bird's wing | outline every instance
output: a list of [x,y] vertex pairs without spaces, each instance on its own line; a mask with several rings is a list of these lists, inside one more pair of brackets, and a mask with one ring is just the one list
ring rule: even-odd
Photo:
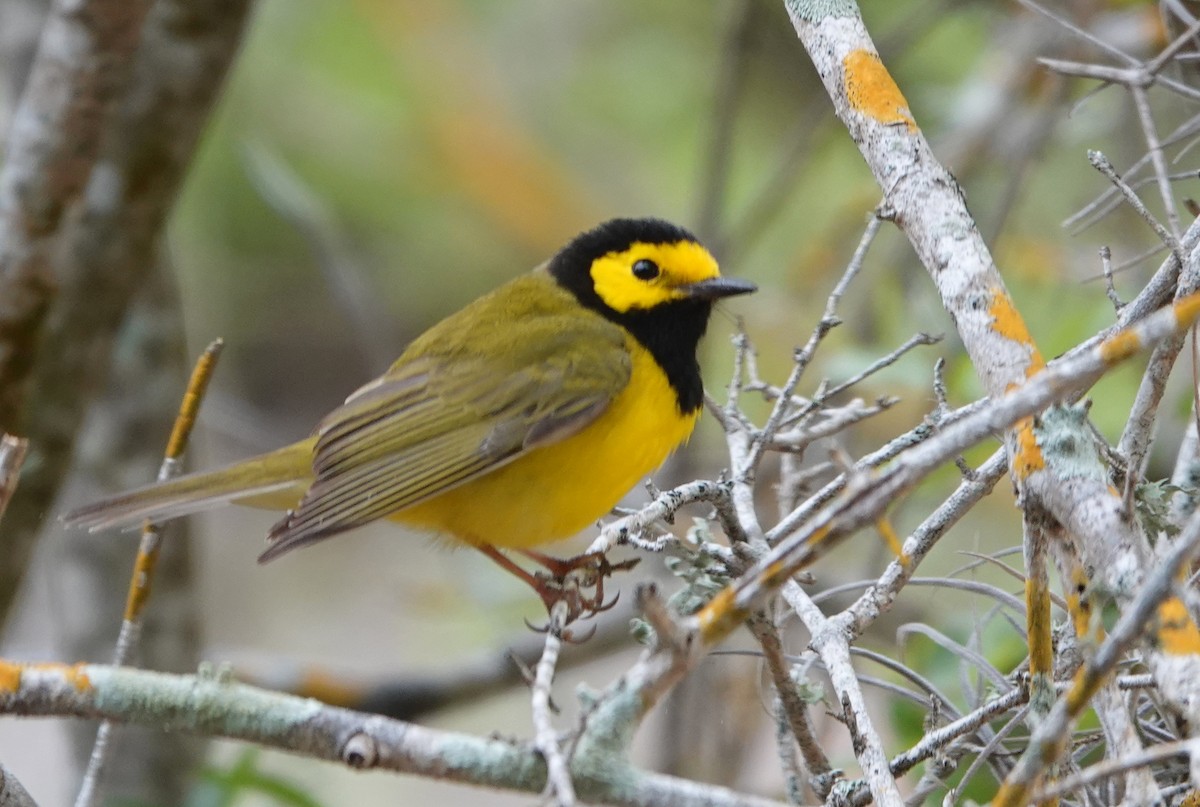
[[597,418],[628,382],[632,365],[621,329],[601,319],[565,315],[538,317],[520,324],[521,338],[503,349],[503,362],[487,355],[466,355],[460,346],[448,355],[424,355],[399,362],[381,378],[356,392],[319,425],[313,465],[315,480],[298,505],[269,532],[271,544],[260,560],[388,515],[457,486],[508,463],[537,446],[550,444],[576,433]]

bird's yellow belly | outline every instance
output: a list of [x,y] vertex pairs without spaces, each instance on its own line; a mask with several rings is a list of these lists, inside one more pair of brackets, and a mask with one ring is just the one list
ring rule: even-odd
[[499,469],[391,516],[400,523],[443,533],[473,544],[488,544],[503,548],[528,548],[572,536],[606,514],[633,487],[659,466],[669,454],[690,436],[700,412],[680,415],[675,393],[649,353],[631,340],[633,363],[630,382],[602,415],[579,433],[557,443],[539,448]]

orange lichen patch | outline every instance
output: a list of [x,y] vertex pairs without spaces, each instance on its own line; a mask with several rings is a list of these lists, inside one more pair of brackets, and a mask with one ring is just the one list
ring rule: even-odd
[[[1066,750],[1066,742],[1062,738],[1056,741],[1040,744],[1038,756],[1043,765],[1043,770],[1034,776],[1030,782],[1012,781],[1005,781],[997,791],[991,802],[991,807],[1021,807],[1029,803],[1029,796],[1033,788],[1040,786],[1045,779],[1047,771]],[[1046,805],[1052,802],[1039,802],[1039,805]]]
[[761,576],[764,585],[769,588],[775,588],[783,584],[788,576],[788,571],[786,565],[781,561],[774,561],[764,570]]
[[991,301],[988,312],[992,319],[992,329],[1001,336],[1027,346],[1030,352],[1030,360],[1025,372],[1027,378],[1045,368],[1045,363],[1024,321],[1006,290],[999,287],[994,287],[989,290]]
[[1196,322],[1197,318],[1200,318],[1200,293],[1194,293],[1178,301],[1174,305],[1174,309],[1177,322],[1181,328],[1189,327]]
[[910,132],[918,128],[911,114],[907,101],[876,53],[862,49],[856,49],[843,58],[844,86],[848,102],[853,109],[881,123],[888,124],[904,124]]
[[1184,603],[1179,598],[1173,597],[1163,602],[1158,609],[1158,625],[1157,638],[1162,651],[1172,655],[1183,655],[1200,654],[1200,631],[1190,616]]
[[885,543],[891,550],[902,566],[908,566],[910,560],[903,550],[902,544],[889,520],[885,518],[881,518],[876,521],[875,526]]
[[26,665],[28,669],[43,671],[57,675],[61,675],[68,684],[79,691],[88,691],[92,689],[92,684],[86,672],[87,664],[79,663],[72,665],[67,665],[59,663],[42,663]]
[[1029,791],[1028,787],[1018,784],[1009,785],[1006,781],[996,793],[992,802],[993,807],[1015,807],[1013,806],[1024,804]]
[[1087,665],[1079,669],[1073,679],[1072,684],[1065,697],[1069,715],[1077,715],[1085,709],[1103,681],[1103,676],[1089,675]]
[[1044,674],[1053,672],[1053,658],[1051,620],[1051,600],[1044,579],[1031,577],[1026,580],[1027,627],[1031,674]]
[[92,688],[92,684],[86,672],[86,665],[82,663],[68,666],[63,670],[66,681],[78,691],[90,691]]
[[211,343],[197,361],[194,367],[169,439],[165,456],[170,459],[178,459],[185,449],[208,385],[223,347],[223,341],[218,339]]
[[1076,636],[1080,638],[1086,636],[1090,620],[1090,615],[1087,607],[1078,595],[1071,594],[1066,597],[1067,608],[1072,621]]
[[1179,807],[1200,807],[1200,791],[1196,790],[1191,790],[1181,801]]
[[727,587],[716,595],[711,601],[696,613],[701,637],[705,644],[715,644],[731,632],[748,614],[735,606],[735,593],[732,587]]
[[156,544],[150,552],[143,552],[139,551],[131,578],[124,616],[125,621],[138,621],[150,594],[154,571],[159,553],[160,544]]
[[1071,571],[1072,587],[1066,598],[1067,609],[1072,621],[1076,636],[1080,638],[1086,637],[1091,629],[1091,603],[1086,597],[1088,582],[1086,575],[1082,568],[1076,567]]
[[1026,417],[1015,424],[1017,446],[1012,462],[1012,470],[1016,475],[1018,480],[1022,480],[1034,473],[1045,468],[1045,460],[1034,431],[1032,417]]
[[1137,353],[1142,347],[1142,339],[1134,329],[1128,328],[1117,333],[1099,345],[1100,356],[1106,364],[1113,364],[1123,360]]
[[0,692],[15,692],[20,688],[23,665],[10,662],[0,659]]

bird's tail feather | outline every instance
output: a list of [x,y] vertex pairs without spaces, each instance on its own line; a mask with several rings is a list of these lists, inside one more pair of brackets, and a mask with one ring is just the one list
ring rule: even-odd
[[66,525],[95,531],[111,527],[139,526],[145,520],[160,522],[232,502],[271,507],[285,508],[298,499],[310,480],[313,443],[310,439],[215,470],[194,473],[163,482],[154,483],[101,500],[69,512],[61,518]]

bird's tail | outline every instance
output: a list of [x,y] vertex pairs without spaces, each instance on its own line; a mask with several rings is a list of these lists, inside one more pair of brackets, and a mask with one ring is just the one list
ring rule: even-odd
[[163,521],[232,502],[284,510],[298,501],[311,479],[314,439],[310,438],[266,454],[260,455],[216,470],[194,473],[163,482],[150,484],[82,507],[65,514],[62,519],[68,526],[83,527],[91,531],[112,527],[124,527],[141,524],[144,520]]

